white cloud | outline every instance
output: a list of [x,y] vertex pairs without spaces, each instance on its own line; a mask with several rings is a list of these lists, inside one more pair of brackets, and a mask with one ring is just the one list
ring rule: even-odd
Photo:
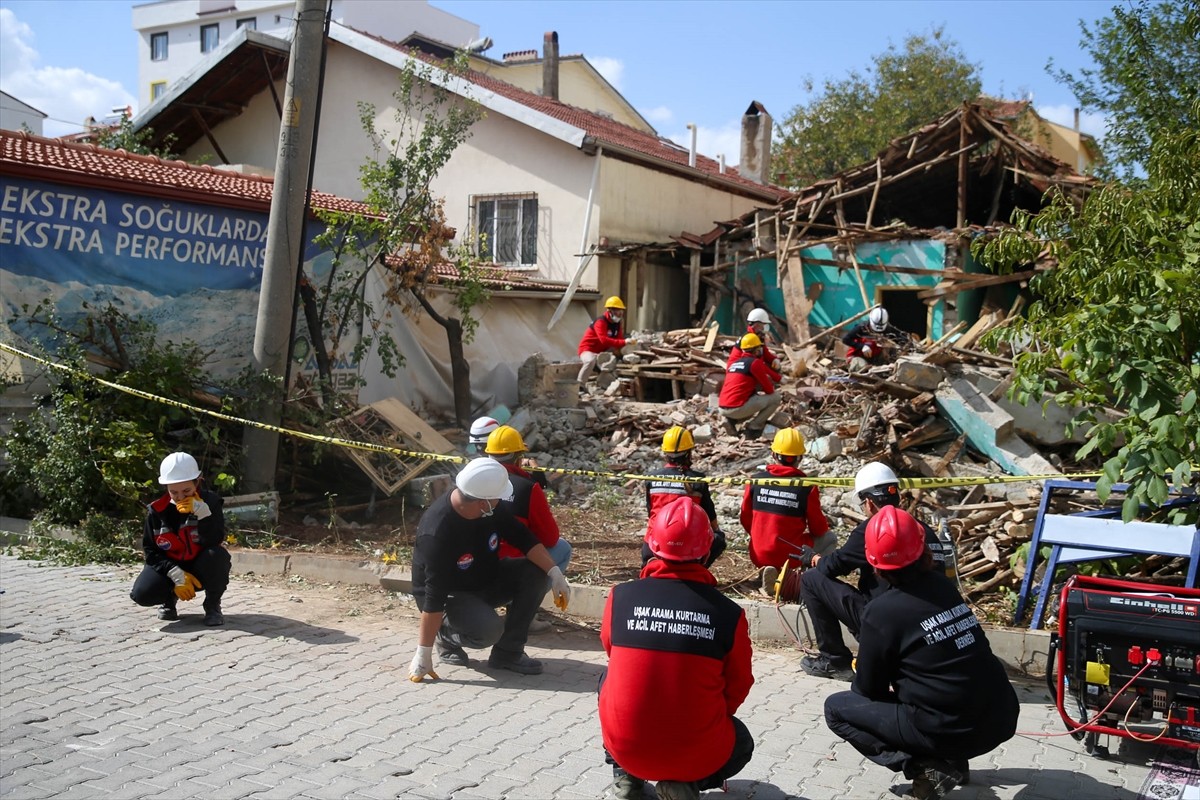
[[73,67],[41,66],[34,31],[26,24],[20,21],[10,9],[0,7],[0,84],[7,93],[47,114],[44,124],[44,134],[53,137],[81,131],[84,119],[90,115],[99,118],[107,115],[113,107],[131,105],[136,107],[136,98],[119,83]]
[[587,57],[590,64],[615,88],[620,92],[622,81],[624,69],[624,64],[621,60],[608,57],[598,56],[596,57]]
[[[1047,120],[1070,128],[1074,128],[1074,106],[1066,104],[1059,105],[1037,106],[1036,110],[1039,115]],[[1082,112],[1080,116],[1080,131],[1099,139],[1103,138],[1107,128],[1107,118],[1101,114],[1090,112]]]
[[674,114],[672,110],[665,106],[659,106],[654,108],[639,110],[643,117],[653,124],[663,124],[671,122],[674,118]]
[[[741,135],[741,119],[737,118],[718,127],[697,126],[697,153],[716,159],[723,153],[727,166],[735,166],[740,159]],[[691,148],[691,132],[685,128],[680,132],[665,134],[667,138],[686,148]]]

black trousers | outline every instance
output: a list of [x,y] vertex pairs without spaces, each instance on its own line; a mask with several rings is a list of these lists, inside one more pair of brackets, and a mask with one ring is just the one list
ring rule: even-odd
[[848,663],[852,655],[843,639],[840,624],[844,624],[857,639],[861,626],[862,613],[869,598],[850,585],[839,580],[828,577],[818,569],[808,569],[801,575],[801,596],[813,625],[813,630],[820,653],[831,660]]
[[[231,556],[223,546],[204,549],[196,559],[177,563],[180,568],[196,577],[202,585],[204,594],[203,606],[206,611],[220,606],[221,599],[228,586],[231,569]],[[140,606],[175,605],[177,601],[173,580],[146,564],[131,589],[131,599]]]
[[[507,558],[500,560],[497,578],[491,585],[470,591],[458,590],[448,593],[440,636],[459,647],[477,648],[493,647],[493,653],[500,658],[514,660],[523,653],[530,625],[549,588],[546,573],[526,558]],[[503,606],[508,607],[502,620],[494,609]]]
[[[733,750],[728,760],[721,768],[711,775],[701,780],[698,785],[701,791],[722,787],[725,781],[739,773],[751,759],[754,751],[754,740],[747,727],[734,715],[731,719],[733,724],[735,735]],[[625,772],[613,759],[605,748],[605,762],[613,766],[615,774],[620,774]]]

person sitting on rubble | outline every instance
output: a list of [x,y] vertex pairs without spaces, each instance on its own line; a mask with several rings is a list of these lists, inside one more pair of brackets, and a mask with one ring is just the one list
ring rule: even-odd
[[[761,358],[768,367],[772,375],[772,379],[777,383],[782,382],[781,364],[776,355],[772,353],[766,343],[770,328],[769,313],[760,308],[754,308],[747,317],[747,333],[753,333],[758,336],[763,345]],[[732,348],[726,364],[727,369],[735,361],[743,357],[746,353],[741,349],[740,340]]]
[[618,584],[608,595],[599,638],[610,660],[599,687],[599,716],[606,762],[613,766],[613,782],[606,797],[642,798],[647,780],[657,781],[654,794],[662,800],[695,799],[702,790],[718,788],[751,760],[755,741],[744,723],[734,716],[753,686],[752,651],[745,611],[716,588],[716,579],[702,564],[710,552],[713,529],[698,505],[688,498],[678,496],[655,516],[645,538],[655,557],[642,569],[639,580]]
[[[661,480],[646,481],[646,500],[648,515],[648,532],[653,525],[655,516],[665,507],[681,496],[689,497],[697,503],[707,517],[713,532],[713,539],[709,554],[704,563],[707,568],[726,550],[726,538],[718,523],[717,514],[708,483],[704,481],[688,482],[670,478],[704,478],[705,474],[692,468],[694,437],[689,429],[676,425],[666,431],[662,441],[662,451],[666,462],[664,466],[648,473],[652,476],[664,476]],[[643,566],[654,556],[648,544],[645,540],[642,547],[642,562]]]
[[885,351],[895,348],[895,343],[889,335],[889,316],[887,310],[878,306],[871,309],[866,321],[853,327],[842,339],[847,348],[847,369],[851,372],[860,372],[866,369],[869,365],[882,363],[885,357]]
[[889,589],[868,604],[862,615],[861,641],[852,688],[827,696],[824,709],[827,727],[870,760],[912,779],[910,798],[934,800],[969,779],[968,759],[990,752],[1015,735],[1020,705],[1002,663],[992,652],[984,631],[952,581],[934,567],[923,526],[905,511],[889,505],[874,515],[865,528],[865,556],[873,571]]
[[[571,589],[560,568],[530,530],[501,505],[501,500],[513,497],[513,486],[505,466],[487,457],[473,459],[455,478],[455,488],[436,499],[422,515],[416,532],[412,565],[412,593],[420,614],[417,650],[410,664],[409,679],[415,682],[438,677],[433,668],[433,651],[436,645],[440,663],[466,667],[470,662],[464,648],[491,648],[488,666],[530,675],[542,674],[543,664],[524,653],[530,625],[549,587],[558,608],[566,610]],[[526,557],[502,559],[498,555],[501,540],[514,545]],[[502,605],[507,609],[503,618],[494,610]]]
[[[859,469],[855,476],[854,489],[868,518],[852,530],[844,545],[826,554],[820,554],[814,547],[801,548],[800,564],[804,571],[801,578],[800,595],[812,622],[819,654],[801,658],[801,668],[809,675],[850,681],[852,655],[843,638],[840,626],[844,624],[855,638],[859,638],[864,608],[887,587],[880,584],[866,557],[865,545],[866,529],[871,519],[884,508],[899,507],[901,500],[898,477],[890,467],[880,462],[870,462]],[[939,568],[945,571],[945,554],[935,532],[925,524],[919,522],[931,551],[937,558]],[[856,571],[859,573],[856,587],[839,579]]]
[[610,296],[605,302],[605,312],[594,320],[584,333],[578,348],[578,354],[582,362],[578,380],[582,392],[597,364],[597,360],[600,354],[612,351],[618,352],[626,346],[635,346],[638,340],[625,337],[623,322],[625,304],[619,296]]
[[[827,553],[837,547],[836,536],[829,533],[829,524],[822,510],[817,486],[791,485],[780,486],[748,483],[744,490],[740,514],[741,525],[749,536],[749,556],[755,566],[762,568],[762,588],[769,594],[774,594],[774,587],[780,571],[787,564],[798,569],[802,549],[807,546],[819,553]],[[797,466],[806,449],[804,435],[796,428],[783,428],[775,434],[771,447],[773,462],[751,476],[755,479],[784,478],[803,478],[806,474]]]
[[725,378],[719,396],[719,413],[724,418],[727,432],[735,436],[738,432],[735,422],[744,422],[742,434],[745,438],[756,439],[760,437],[767,422],[778,407],[782,398],[775,390],[775,382],[771,376],[771,372],[761,357],[763,345],[757,334],[747,333],[738,343],[745,355],[727,366]]
[[[508,472],[513,486],[513,498],[501,502],[517,519],[528,527],[547,550],[556,566],[565,574],[572,554],[572,545],[562,537],[543,488],[523,467],[522,462],[526,447],[523,439],[516,429],[506,425],[497,427],[489,436],[485,448],[487,456],[503,465]],[[524,558],[524,554],[506,541],[500,541],[500,558]],[[551,623],[537,615],[531,623],[530,633],[542,633],[552,628]]]

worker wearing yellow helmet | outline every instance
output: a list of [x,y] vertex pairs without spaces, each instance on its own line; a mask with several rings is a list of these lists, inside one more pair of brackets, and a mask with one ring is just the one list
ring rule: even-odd
[[[772,353],[767,345],[767,340],[770,330],[769,312],[761,308],[754,308],[747,317],[747,333],[754,333],[762,343],[762,350],[760,356],[771,372],[773,380],[777,383],[781,382],[782,378],[780,361],[776,355]],[[742,349],[739,341],[732,348],[726,364],[727,369],[735,361],[747,355]]]
[[[820,552],[827,552],[836,547],[836,537],[829,535],[829,524],[821,508],[817,487],[799,485],[777,486],[748,483],[745,488],[741,505],[740,522],[750,538],[749,553],[752,563],[763,568],[763,587],[769,590],[774,584],[779,571],[788,561],[794,566],[798,564],[804,547],[815,547]],[[776,433],[771,447],[772,462],[751,477],[756,479],[777,478],[804,478],[807,474],[799,468],[800,459],[807,452],[803,434],[795,428],[783,428]]]
[[[708,567],[726,550],[726,538],[718,523],[717,514],[708,484],[704,481],[688,482],[680,478],[704,478],[705,474],[692,468],[692,461],[695,444],[692,432],[686,428],[676,425],[665,431],[661,446],[666,464],[648,474],[655,479],[646,482],[646,502],[648,514],[648,529],[653,526],[656,515],[672,502],[682,496],[689,496],[703,510],[713,531],[713,540],[704,563]],[[642,551],[643,564],[647,563],[653,555],[648,545],[644,543]]]
[[719,413],[725,419],[727,431],[735,435],[738,431],[736,423],[742,422],[741,434],[746,438],[758,439],[768,420],[780,404],[781,396],[775,390],[775,382],[768,367],[761,358],[763,343],[756,334],[748,333],[738,342],[745,355],[728,366],[719,397]]
[[596,366],[597,359],[600,354],[611,351],[619,351],[624,347],[637,345],[636,339],[626,338],[623,323],[625,304],[619,296],[610,296],[605,302],[605,312],[594,320],[584,333],[578,348],[578,354],[582,362],[578,378],[581,389],[585,386]]

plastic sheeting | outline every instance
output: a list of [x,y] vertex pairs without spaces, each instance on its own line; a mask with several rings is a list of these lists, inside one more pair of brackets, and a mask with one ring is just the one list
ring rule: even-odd
[[[465,355],[471,366],[472,413],[481,413],[499,404],[514,406],[518,403],[517,372],[532,354],[541,353],[548,362],[576,360],[578,344],[592,316],[583,301],[572,302],[560,322],[550,332],[545,329],[559,302],[558,294],[547,294],[545,299],[510,295],[496,290],[487,304],[472,311],[480,323],[472,342],[465,346]],[[379,357],[372,351],[361,363],[360,372],[367,384],[358,392],[363,405],[388,397],[396,397],[418,413],[453,418],[454,401],[446,331],[417,306],[409,315],[394,309],[391,332],[406,362],[393,379],[381,373]],[[384,307],[378,275],[372,275],[367,284],[368,300],[377,308]],[[432,303],[440,314],[457,315],[446,292],[433,292]]]

